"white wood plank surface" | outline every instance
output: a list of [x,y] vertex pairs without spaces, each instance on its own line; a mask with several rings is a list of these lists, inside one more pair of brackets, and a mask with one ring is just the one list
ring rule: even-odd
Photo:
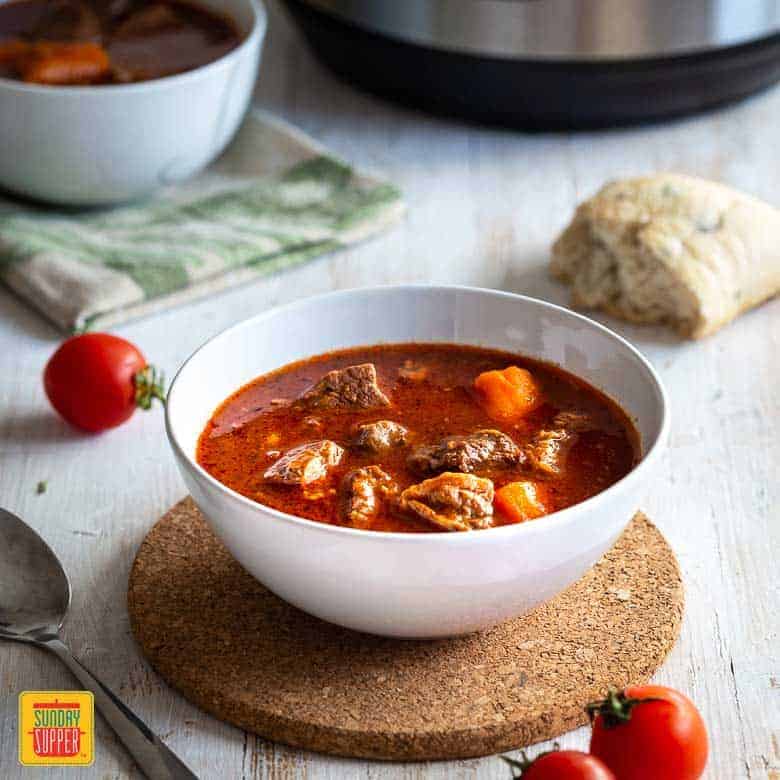
[[[388,105],[338,82],[315,62],[275,3],[271,6],[271,29],[256,101],[289,119],[353,162],[380,170],[404,188],[410,209],[405,224],[378,240],[219,296],[117,329],[170,374],[204,339],[240,319],[279,303],[332,289],[404,281],[454,282],[502,288],[565,303],[565,292],[544,273],[550,244],[578,202],[611,177],[670,169],[721,179],[780,205],[780,88],[718,113],[651,127],[598,133],[533,135],[469,126]],[[661,371],[673,401],[673,431],[663,473],[649,489],[644,506],[677,551],[687,587],[687,611],[680,641],[656,679],[689,693],[704,713],[713,743],[708,779],[780,778],[780,487],[780,301],[775,299],[702,344],[680,343],[662,330],[634,328],[602,318],[638,345]],[[201,713],[165,686],[139,655],[130,635],[125,605],[126,580],[134,552],[153,521],[185,492],[165,440],[161,413],[137,414],[128,426],[94,438],[72,432],[49,411],[41,386],[41,369],[56,343],[57,333],[4,291],[0,291],[0,503],[40,530],[62,558],[74,585],[74,603],[65,634],[75,650],[202,778],[311,779],[502,780],[510,775],[498,758],[428,764],[397,765],[327,758],[267,743]],[[56,660],[30,648],[0,643],[0,778],[124,778],[141,776],[104,725],[99,724],[96,763],[86,770],[23,769],[16,764],[16,701],[20,690],[70,688],[74,683]],[[559,740],[566,747],[585,747],[588,733],[582,729]],[[46,494],[36,495],[38,480],[49,480]]]

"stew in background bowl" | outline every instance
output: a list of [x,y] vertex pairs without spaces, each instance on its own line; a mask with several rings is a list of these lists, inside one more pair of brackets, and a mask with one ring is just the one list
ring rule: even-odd
[[[142,81],[83,84],[38,84],[0,76],[0,187],[17,195],[67,206],[102,206],[125,203],[196,175],[223,151],[235,134],[251,103],[266,27],[266,14],[261,0],[196,0],[198,8],[231,20],[240,34],[240,43],[218,59],[185,72]],[[0,11],[8,6],[8,0],[0,0]],[[10,0],[12,5],[27,0]]]
[[85,85],[118,84],[152,80],[192,70],[217,60],[238,46],[243,38],[235,22],[228,16],[186,0],[11,0],[0,5],[0,76],[43,85]]

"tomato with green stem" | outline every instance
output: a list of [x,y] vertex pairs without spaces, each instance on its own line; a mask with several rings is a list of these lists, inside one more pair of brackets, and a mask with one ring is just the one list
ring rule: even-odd
[[118,426],[127,420],[137,408],[149,409],[154,399],[165,401],[163,377],[156,369],[148,364],[144,356],[134,345],[122,338],[107,333],[88,333],[72,337],[64,342],[51,357],[44,370],[44,388],[51,404],[64,419],[76,427],[89,432],[97,432]]
[[571,750],[559,750],[556,744],[555,750],[542,753],[533,759],[529,759],[526,753],[522,751],[520,760],[504,756],[503,758],[512,768],[512,773],[513,780],[520,778],[524,780],[617,780],[614,774],[597,758],[584,752]]
[[693,703],[681,693],[663,686],[648,685],[630,687],[621,692],[611,690],[605,699],[588,705],[587,709],[592,719],[591,753],[601,759],[620,780],[697,780],[703,773],[707,761],[708,742],[705,724]]

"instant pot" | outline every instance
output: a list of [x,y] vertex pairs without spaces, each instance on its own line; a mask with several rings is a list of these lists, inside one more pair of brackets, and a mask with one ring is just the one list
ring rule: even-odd
[[583,128],[648,121],[705,109],[744,97],[780,80],[780,0],[285,0],[317,56],[337,74],[370,91],[432,111],[525,128]]

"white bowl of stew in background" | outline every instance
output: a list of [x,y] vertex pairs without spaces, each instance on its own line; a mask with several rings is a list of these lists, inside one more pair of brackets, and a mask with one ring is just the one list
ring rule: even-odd
[[[241,564],[273,592],[300,609],[332,623],[372,634],[410,638],[446,637],[484,629],[521,614],[551,598],[581,577],[614,542],[634,514],[650,484],[667,434],[667,406],[661,382],[648,362],[626,341],[594,321],[560,307],[520,295],[473,288],[402,286],[345,291],[307,299],[256,316],[214,337],[191,356],[171,384],[167,407],[167,433],[186,485],[216,533]],[[297,360],[346,347],[407,342],[437,342],[472,345],[505,350],[558,365],[608,395],[632,418],[641,438],[641,460],[625,477],[591,499],[530,522],[466,532],[400,533],[359,530],[299,518],[256,503],[218,482],[195,460],[198,439],[217,407],[236,390],[259,376]]]
[[[0,187],[15,194],[67,206],[94,206],[121,203],[147,195],[160,187],[184,181],[213,161],[232,139],[248,109],[255,84],[266,25],[266,13],[260,0],[194,0],[193,4],[229,17],[242,37],[240,44],[215,61],[175,75],[124,84],[105,84],[85,86],[50,86],[0,77]],[[25,0],[0,0],[0,6],[21,1]]]

